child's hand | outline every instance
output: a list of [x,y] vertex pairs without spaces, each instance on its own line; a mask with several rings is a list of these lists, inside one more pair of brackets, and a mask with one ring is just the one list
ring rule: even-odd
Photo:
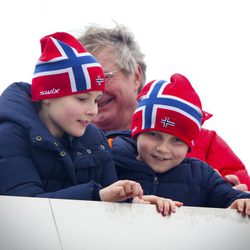
[[238,199],[236,200],[231,204],[229,208],[236,209],[241,213],[246,215],[250,216],[250,199]]
[[170,199],[167,199],[160,197],[152,195],[145,195],[140,198],[139,197],[135,197],[133,200],[133,203],[153,204],[155,204],[158,212],[162,213],[163,216],[169,215],[176,212],[176,206],[179,207],[183,205],[183,203],[182,202],[174,201]]
[[224,178],[225,180],[233,185],[233,189],[234,188],[238,190],[244,191],[244,192],[248,191],[248,188],[246,184],[242,184],[237,176],[235,175],[229,174],[231,175],[228,175],[224,176]]
[[223,177],[217,169],[214,169],[224,180],[232,185],[234,189],[249,193],[248,188],[246,184],[241,183],[238,177],[238,176],[232,174],[226,175]]
[[102,201],[116,202],[125,200],[129,198],[133,198],[139,196],[137,197],[142,197],[143,195],[143,191],[140,184],[134,181],[126,180],[120,180],[100,190],[99,194]]

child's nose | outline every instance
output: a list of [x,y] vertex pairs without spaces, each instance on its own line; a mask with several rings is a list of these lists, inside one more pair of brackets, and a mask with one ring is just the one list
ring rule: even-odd
[[170,151],[169,148],[169,146],[167,142],[163,141],[163,142],[158,143],[156,147],[156,148],[159,152],[166,153]]
[[98,107],[96,103],[92,104],[90,104],[87,110],[87,114],[91,116],[96,116],[98,112]]

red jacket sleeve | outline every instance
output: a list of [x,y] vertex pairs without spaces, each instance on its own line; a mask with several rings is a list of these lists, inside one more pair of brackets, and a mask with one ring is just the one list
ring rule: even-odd
[[230,174],[237,175],[241,183],[247,184],[249,191],[250,189],[250,178],[246,169],[242,162],[229,146],[215,131],[211,131],[204,128],[202,128],[198,138],[195,140],[195,144],[193,150],[186,156],[190,157],[194,157],[206,162],[215,169],[217,169],[223,177],[224,176]]

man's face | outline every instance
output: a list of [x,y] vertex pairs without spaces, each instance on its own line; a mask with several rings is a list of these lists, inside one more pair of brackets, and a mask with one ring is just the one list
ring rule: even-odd
[[111,53],[110,48],[105,48],[93,54],[97,59],[103,68],[104,72],[106,76],[106,80],[105,91],[103,92],[103,96],[100,100],[98,104],[98,108],[99,108],[97,117],[94,119],[94,123],[100,128],[106,131],[111,130],[121,130],[130,129],[131,119],[133,113],[136,108],[137,104],[136,98],[138,93],[137,93],[140,83],[136,74],[126,75],[115,63],[115,55]]

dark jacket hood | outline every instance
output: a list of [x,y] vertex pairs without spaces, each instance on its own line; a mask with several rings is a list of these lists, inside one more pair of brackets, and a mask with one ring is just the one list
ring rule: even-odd
[[45,138],[52,137],[44,123],[39,119],[38,113],[36,108],[37,104],[31,101],[31,85],[27,83],[21,82],[17,82],[10,85],[2,94],[0,98],[0,122],[7,122],[14,123],[24,128],[24,130],[28,132],[31,138],[35,137],[38,133]]

